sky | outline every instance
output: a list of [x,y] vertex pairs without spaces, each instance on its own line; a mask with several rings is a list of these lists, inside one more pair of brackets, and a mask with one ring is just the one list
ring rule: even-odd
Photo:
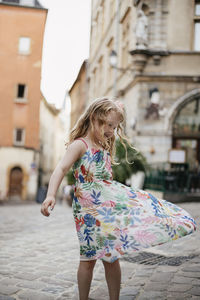
[[84,60],[89,57],[90,20],[91,18],[91,0],[40,0],[40,3],[46,8],[48,8],[48,13],[45,30],[44,39],[42,59],[42,69],[41,90],[46,100],[50,103],[54,103],[58,109],[61,107],[67,91],[70,89],[78,74],[78,72]]

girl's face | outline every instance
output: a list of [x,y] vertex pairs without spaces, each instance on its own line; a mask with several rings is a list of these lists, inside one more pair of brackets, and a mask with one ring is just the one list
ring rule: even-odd
[[[103,136],[105,139],[111,138],[114,134],[115,130],[118,126],[120,122],[118,113],[114,111],[111,111],[107,114],[104,125],[102,126],[100,126],[98,121],[96,118],[94,121],[94,131],[95,137],[99,140],[101,140],[102,139],[101,132],[103,133]],[[103,132],[102,131],[103,129]]]

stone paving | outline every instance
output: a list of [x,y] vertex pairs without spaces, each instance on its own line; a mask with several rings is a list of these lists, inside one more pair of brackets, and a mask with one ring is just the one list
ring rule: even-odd
[[[40,205],[35,203],[26,205],[0,205],[0,300],[55,300],[78,299],[76,275],[79,259],[79,248],[72,213],[72,209],[65,204],[57,205],[49,218],[43,217],[40,213]],[[149,249],[145,252],[171,257],[190,256],[190,259],[177,266],[159,264],[144,264],[137,262],[129,262],[121,259],[122,277],[120,300],[169,300],[200,299],[200,235],[199,230],[196,233],[173,242]],[[108,293],[104,275],[103,264],[99,260],[95,267],[94,276],[91,288],[90,299],[97,300],[109,300]],[[200,202],[198,203],[184,203],[178,204],[191,213],[196,220],[199,228],[200,220]],[[133,258],[139,254],[134,253]]]

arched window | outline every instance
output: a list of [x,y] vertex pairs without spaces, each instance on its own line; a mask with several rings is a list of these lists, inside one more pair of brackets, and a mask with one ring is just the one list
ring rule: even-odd
[[188,103],[181,108],[175,118],[173,126],[173,134],[174,136],[185,137],[189,137],[187,136],[194,137],[200,137],[200,98],[197,98]]

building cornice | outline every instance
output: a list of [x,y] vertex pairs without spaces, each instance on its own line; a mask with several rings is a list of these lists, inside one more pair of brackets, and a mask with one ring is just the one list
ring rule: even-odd
[[[122,89],[117,92],[121,92],[126,93],[138,83],[143,82],[153,82],[151,81],[160,82],[176,82],[174,81],[181,82],[188,82],[199,83],[200,85],[200,72],[199,75],[193,74],[195,75],[189,75],[171,74],[167,74],[159,73],[155,74],[149,73],[143,73],[141,74],[133,75],[132,80]],[[110,94],[108,93],[112,90],[112,86],[109,86],[107,89],[105,94]],[[124,72],[118,79],[119,80],[124,76]]]
[[153,49],[135,49],[128,52],[132,55],[141,54],[149,56],[153,56],[157,55],[162,56],[168,56],[172,54],[183,55],[200,55],[200,51],[196,51],[182,50],[171,50]]
[[173,80],[175,79],[179,81],[186,80],[197,82],[200,82],[200,72],[199,75],[193,74],[195,75],[187,75],[173,74],[155,73],[156,74],[148,73],[142,73],[144,74],[139,74],[135,75],[135,79],[140,79],[141,77],[142,81],[144,79],[148,79],[149,77],[150,81],[153,77],[154,78],[157,80],[159,79],[164,80]]
[[125,92],[126,92],[140,82],[150,82],[154,81],[159,82],[157,81],[164,82],[188,82],[199,83],[200,85],[200,73],[197,77],[197,75],[189,75],[171,74],[156,74],[142,73],[144,74],[139,74],[134,76],[133,80],[122,90]]

